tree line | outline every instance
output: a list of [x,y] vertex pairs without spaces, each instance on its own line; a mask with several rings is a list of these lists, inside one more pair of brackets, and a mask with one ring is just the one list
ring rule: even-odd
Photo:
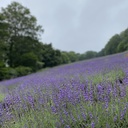
[[110,38],[110,39],[103,49],[99,52],[97,56],[102,56],[109,55],[117,53],[123,52],[128,50],[128,28],[126,29],[119,34],[116,34]]
[[30,10],[19,3],[17,2],[13,2],[5,8],[1,8],[0,15],[0,80],[7,79],[19,76],[27,75],[28,74],[36,71],[43,68],[56,66],[62,64],[64,64],[77,61],[78,60],[78,56],[75,52],[71,52],[61,51],[57,49],[54,49],[51,43],[49,44],[45,44],[40,41],[40,36],[44,31],[44,30],[41,25],[37,25],[37,19],[32,14],[31,16]]
[[43,68],[56,66],[61,64],[65,64],[78,61],[92,58],[111,54],[124,51],[128,49],[128,42],[127,44],[128,36],[128,29],[123,32],[119,35],[117,34],[110,39],[110,40],[103,49],[99,52],[92,51],[88,51],[82,54],[78,53],[76,53],[73,51],[68,52],[66,51],[61,51],[58,49],[54,49],[52,45],[52,43],[48,44],[46,44],[40,41],[40,36],[44,31],[44,30],[41,25],[37,25],[37,19],[32,14],[31,16],[30,10],[19,3],[17,2],[13,2],[5,8],[1,8],[0,15],[0,80],[12,78],[29,74],[30,73],[35,72]]

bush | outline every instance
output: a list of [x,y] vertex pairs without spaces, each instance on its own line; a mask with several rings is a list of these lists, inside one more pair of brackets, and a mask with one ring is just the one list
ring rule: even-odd
[[27,75],[31,73],[32,71],[33,70],[29,67],[19,66],[20,67],[16,67],[14,70],[14,68],[6,67],[0,67],[0,80],[9,79],[21,76]]
[[17,71],[15,69],[8,67],[2,67],[4,68],[0,68],[0,80],[13,78],[17,77]]
[[21,66],[17,67],[15,69],[17,72],[17,76],[22,76],[30,74],[32,72],[32,68],[28,67]]
[[33,70],[34,72],[36,70],[36,66],[38,59],[36,55],[34,53],[30,52],[31,53],[26,53],[22,55],[21,60],[21,65],[27,67],[31,67]]
[[38,61],[37,60],[36,66],[36,70],[41,69],[43,68],[45,63]]
[[5,66],[5,65],[3,61],[0,61],[0,68],[6,67]]

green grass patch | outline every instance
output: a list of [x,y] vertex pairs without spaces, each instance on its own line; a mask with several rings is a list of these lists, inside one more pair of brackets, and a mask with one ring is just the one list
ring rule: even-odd
[[1,93],[0,94],[0,102],[2,102],[4,100],[5,96],[5,94]]
[[94,85],[104,82],[108,82],[113,83],[117,80],[122,80],[125,76],[125,72],[121,69],[117,69],[113,70],[106,70],[100,73],[94,75],[88,76],[88,79],[90,82],[91,80]]

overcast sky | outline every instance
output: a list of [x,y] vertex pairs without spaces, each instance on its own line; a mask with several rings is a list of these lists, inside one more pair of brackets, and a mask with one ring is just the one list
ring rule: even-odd
[[[54,48],[59,49],[63,51],[73,51],[81,53],[83,53],[89,50],[98,51],[100,51],[105,45],[113,35],[119,33],[124,30],[128,27],[128,0],[14,0],[20,3],[24,6],[30,9],[31,14],[35,16],[37,19],[39,25],[42,25],[45,31],[42,35],[42,42],[47,43],[52,43]],[[0,0],[0,8],[5,7],[13,1],[11,0]]]

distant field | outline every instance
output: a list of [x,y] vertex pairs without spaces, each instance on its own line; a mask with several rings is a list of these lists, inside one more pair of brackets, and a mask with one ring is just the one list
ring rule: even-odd
[[124,53],[93,59],[60,66],[42,71],[37,73],[22,77],[5,81],[0,82],[0,128],[122,128],[128,128],[128,52],[124,52]]

